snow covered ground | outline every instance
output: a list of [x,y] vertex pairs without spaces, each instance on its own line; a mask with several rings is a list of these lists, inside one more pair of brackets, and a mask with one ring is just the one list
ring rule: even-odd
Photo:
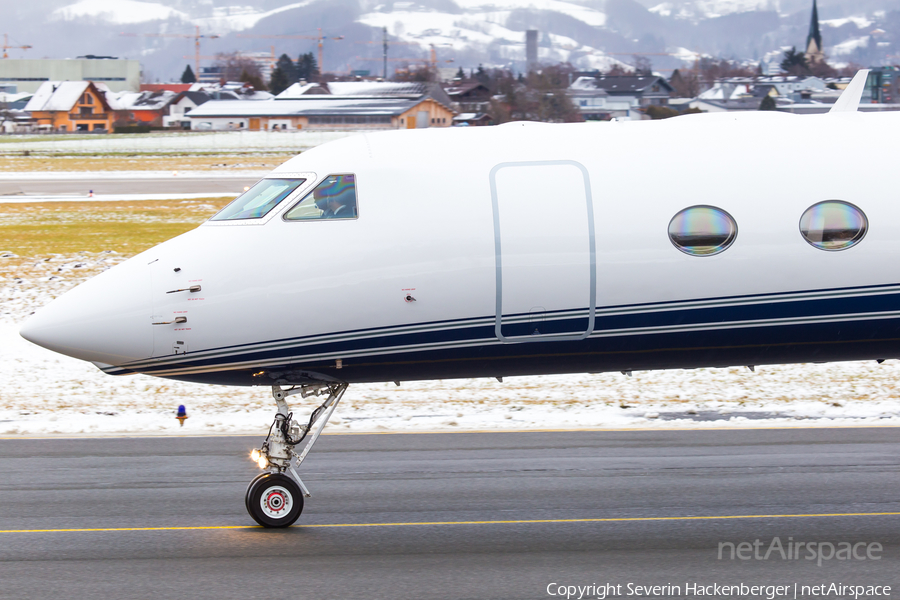
[[33,180],[37,181],[54,180],[85,180],[89,181],[99,179],[109,180],[162,179],[207,179],[213,177],[217,179],[232,179],[262,177],[269,173],[271,169],[249,169],[225,171],[211,170],[199,170],[165,171],[156,170],[152,171],[52,171],[14,172],[0,172],[0,180]]
[[6,136],[0,143],[0,152],[24,151],[66,153],[153,152],[156,153],[193,151],[202,152],[219,152],[257,150],[263,151],[306,150],[327,142],[360,133],[355,131],[263,131],[201,132],[170,132],[155,134],[127,135],[67,136]]
[[[271,170],[246,170],[222,172],[206,170],[186,171],[67,171],[45,172],[0,172],[0,180],[79,180],[90,181],[119,179],[124,180],[197,179],[235,179],[262,178]],[[0,204],[14,204],[42,202],[103,202],[198,199],[204,198],[233,197],[235,192],[222,190],[196,193],[92,194],[34,194],[0,195]]]
[[[758,367],[755,372],[740,368],[635,372],[632,378],[618,373],[506,378],[502,383],[492,379],[392,383],[351,386],[328,428],[331,432],[624,428],[900,425],[899,360],[878,365],[874,362]],[[137,434],[146,435],[246,433],[264,435],[275,411],[268,388],[239,388],[182,383],[143,376],[110,377],[90,364],[61,356],[30,344],[17,335],[17,326],[28,314],[81,281],[126,259],[113,252],[48,257],[26,261],[0,249],[0,259],[22,263],[15,276],[6,268],[0,284],[0,436]],[[174,417],[178,404],[187,405],[189,418],[181,428]],[[294,402],[297,413],[305,413],[313,407],[313,398]]]
[[50,13],[49,19],[72,20],[81,17],[95,18],[108,22],[118,24],[130,24],[156,20],[177,19],[188,20],[189,16],[185,13],[157,3],[143,2],[132,0],[117,0],[113,3],[106,0],[80,0],[79,2],[59,8]]

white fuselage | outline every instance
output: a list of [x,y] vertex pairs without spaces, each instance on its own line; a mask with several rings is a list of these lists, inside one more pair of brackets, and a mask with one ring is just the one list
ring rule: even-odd
[[[772,113],[685,116],[660,122],[554,125],[516,123],[497,127],[369,133],[323,145],[282,164],[269,177],[300,177],[307,182],[262,219],[208,223],[135,257],[54,301],[25,324],[22,335],[51,349],[94,362],[110,373],[140,372],[188,380],[241,384],[299,383],[320,379],[367,381],[879,358],[898,356],[899,312],[900,204],[893,198],[891,133],[900,123],[895,113],[797,116]],[[738,233],[731,246],[714,256],[691,256],[675,248],[666,230],[677,212],[696,205],[718,207],[733,217]],[[869,223],[864,239],[849,249],[829,252],[811,246],[798,231],[802,213],[824,200],[842,200],[862,209]],[[324,177],[351,172],[357,180],[358,219],[287,222],[281,217]],[[202,291],[166,293],[196,285]]]

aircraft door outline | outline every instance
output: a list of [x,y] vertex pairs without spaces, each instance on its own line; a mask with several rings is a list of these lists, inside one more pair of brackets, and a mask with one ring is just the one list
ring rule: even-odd
[[[586,168],[575,160],[507,162],[496,165],[490,172],[490,178],[495,248],[496,288],[495,334],[503,343],[512,343],[584,340],[593,332],[596,308],[596,253],[593,203],[589,175]],[[542,275],[552,273],[552,266],[523,267],[514,265],[515,258],[509,255],[504,266],[503,231],[507,231],[507,246],[515,246],[515,220],[522,215],[515,215],[516,205],[504,200],[504,181],[498,182],[498,175],[505,169],[521,170],[522,175],[543,167],[571,167],[560,171],[579,172],[583,186],[584,209],[578,206],[580,198],[570,197],[568,207],[575,209],[556,216],[557,224],[572,225],[573,237],[580,236],[582,241],[587,241],[586,248],[575,241],[571,243],[587,251],[587,278],[582,270],[576,280],[568,285],[570,289],[558,291],[556,303],[549,301]],[[529,335],[509,335],[508,328],[517,320],[533,324],[545,322],[547,314],[537,314],[536,309],[548,307],[547,313],[582,315],[584,306],[562,306],[558,297],[567,292],[572,296],[580,296],[588,301],[587,322],[585,328],[575,333],[545,333],[539,330],[544,327],[533,327]],[[511,311],[521,316],[511,317],[509,310],[504,317],[504,308],[510,309],[514,302],[521,304],[521,310]],[[512,299],[514,289],[521,295],[524,289],[526,297]],[[523,231],[533,225],[537,217],[531,215],[532,223],[525,223]],[[569,272],[578,271],[578,266],[569,266]],[[586,296],[580,284],[586,284],[588,288]],[[564,181],[574,186],[574,180],[570,177]],[[534,282],[527,281],[529,274],[534,276]],[[508,295],[504,299],[504,286]]]

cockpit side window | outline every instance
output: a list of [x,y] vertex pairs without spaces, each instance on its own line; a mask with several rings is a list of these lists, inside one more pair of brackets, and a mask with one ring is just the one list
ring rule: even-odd
[[258,219],[263,217],[307,180],[300,178],[267,178],[260,181],[245,192],[210,219],[214,221],[220,221]]
[[355,219],[358,215],[358,211],[355,174],[338,174],[328,176],[311,192],[285,214],[284,219],[289,221],[302,220],[337,219]]

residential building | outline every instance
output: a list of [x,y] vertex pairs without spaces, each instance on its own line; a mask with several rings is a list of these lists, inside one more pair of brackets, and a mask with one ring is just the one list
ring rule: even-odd
[[605,89],[596,85],[597,78],[593,76],[581,76],[574,80],[567,90],[567,94],[578,109],[585,120],[591,121],[617,119],[631,119],[640,120],[642,116],[640,109],[640,100],[636,95],[626,96],[619,95],[613,96]]
[[754,91],[754,94],[760,97],[767,95],[799,99],[801,92],[820,92],[826,90],[828,82],[818,77],[810,76],[806,77],[796,76],[770,76],[766,77],[752,77],[730,78],[718,80],[714,85],[731,86],[746,86]]
[[758,110],[763,98],[767,95],[778,96],[774,89],[766,87],[763,93],[755,94],[751,91],[754,89],[751,78],[733,78],[718,80],[711,87],[689,102],[689,108],[698,109],[704,112],[720,112]]
[[109,91],[104,84],[97,84],[85,81],[50,81],[42,84],[25,107],[25,111],[30,113],[39,130],[66,132],[82,131],[105,132],[110,130],[115,120],[115,112],[107,97]]
[[24,108],[32,97],[32,93],[8,93],[0,91],[0,133],[23,133],[33,130],[33,121],[29,113],[25,112]]
[[43,83],[51,81],[91,81],[104,84],[113,92],[139,90],[141,74],[140,62],[136,60],[120,59],[113,57],[97,57],[89,55],[75,59],[0,59],[0,84],[17,86],[18,92],[36,92]]
[[301,81],[293,84],[274,97],[279,100],[297,99],[303,96],[314,95],[318,95],[331,94],[325,83],[321,84],[317,83],[309,83],[305,81]]
[[5,110],[24,110],[29,100],[33,97],[33,93],[26,93],[6,92],[0,91],[0,109]]
[[776,100],[779,109],[790,105],[814,103],[828,105],[834,103],[840,95],[841,89],[849,83],[849,78],[825,79],[816,77],[782,76],[770,76],[768,77],[736,77],[719,79],[697,97],[689,101],[690,107],[709,112],[756,110],[765,96],[769,96]]
[[270,100],[276,97],[269,92],[256,90],[253,86],[248,83],[242,82],[227,82],[221,83],[217,82],[214,84],[207,84],[197,83],[192,85],[190,91],[204,91],[210,95],[210,98],[217,100],[227,100],[231,99],[253,101]]
[[489,108],[491,97],[491,92],[485,85],[477,81],[462,81],[446,84],[443,88],[450,100],[458,106],[459,110],[465,113],[481,113],[486,112]]
[[124,93],[116,95],[114,100],[108,96],[110,104],[116,112],[114,125],[118,127],[133,125],[141,125],[153,127],[164,127],[164,116],[169,113],[169,107],[178,94],[168,90],[159,91],[147,91],[136,93]]
[[643,110],[649,105],[667,106],[674,89],[664,78],[655,75],[611,76],[598,73],[581,73],[567,89],[567,93],[586,120],[633,119],[644,119]]
[[454,126],[485,126],[493,124],[493,120],[490,114],[484,113],[462,113],[455,116],[452,121]]
[[668,99],[674,91],[672,87],[663,77],[654,75],[640,75],[614,76],[600,75],[593,78],[595,87],[604,90],[610,98],[626,99],[636,102],[637,106],[644,107],[652,105],[664,106],[668,104]]
[[[696,98],[684,101],[691,107],[707,112],[756,110],[767,95],[775,100],[776,110],[800,114],[814,114],[828,112],[849,83],[849,77],[823,79],[816,77],[778,76],[774,77],[742,77],[717,80],[712,86]],[[876,67],[871,69],[859,106],[861,112],[887,111],[900,110],[900,103],[894,104],[900,96],[900,70],[896,67]]]
[[186,91],[177,95],[175,99],[168,105],[168,114],[162,117],[162,123],[164,127],[175,127],[183,129],[191,129],[191,122],[187,115],[194,109],[210,100],[210,96],[206,93],[202,91]]

